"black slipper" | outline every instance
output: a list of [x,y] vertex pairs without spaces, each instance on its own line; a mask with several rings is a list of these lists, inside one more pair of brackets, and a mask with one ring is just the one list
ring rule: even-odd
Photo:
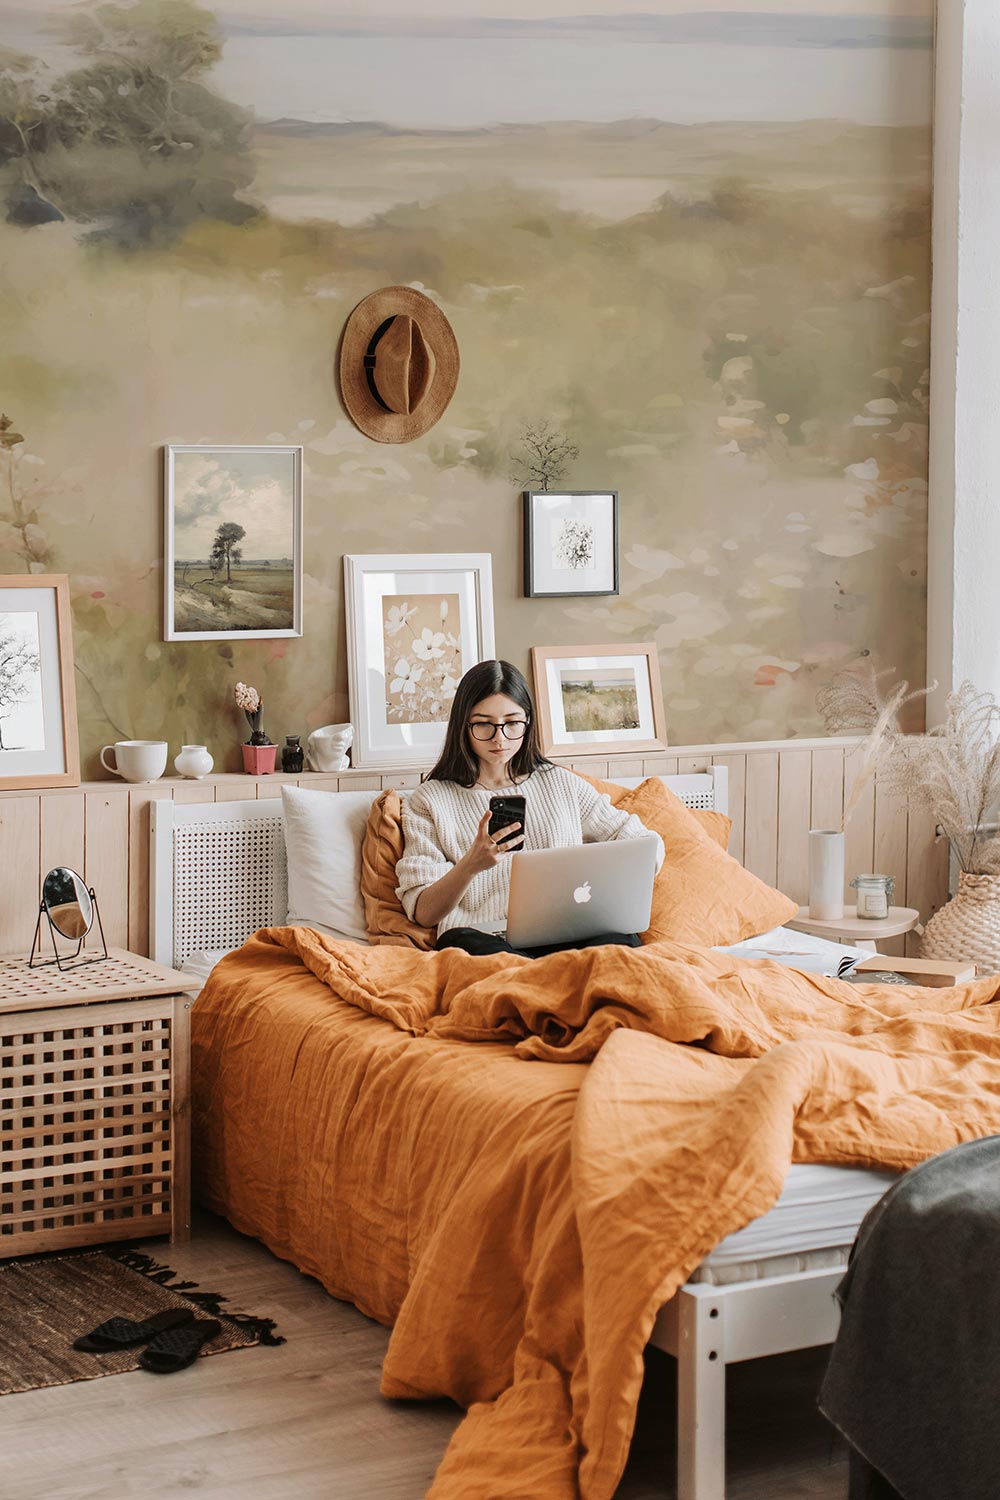
[[123,1317],[113,1317],[74,1341],[73,1347],[80,1351],[98,1353],[123,1349],[147,1342],[163,1332],[191,1323],[194,1319],[194,1312],[191,1308],[178,1307],[167,1309],[139,1322]]
[[213,1319],[199,1319],[179,1328],[164,1332],[151,1341],[140,1357],[140,1366],[153,1373],[164,1374],[174,1373],[192,1364],[204,1345],[221,1332],[221,1324]]

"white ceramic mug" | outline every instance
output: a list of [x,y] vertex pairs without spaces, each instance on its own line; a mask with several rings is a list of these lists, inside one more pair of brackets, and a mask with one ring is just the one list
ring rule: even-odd
[[[132,783],[149,782],[158,779],[166,768],[168,749],[167,742],[127,740],[104,746],[100,753],[101,762],[105,769]],[[113,757],[113,764],[107,758],[109,751]]]

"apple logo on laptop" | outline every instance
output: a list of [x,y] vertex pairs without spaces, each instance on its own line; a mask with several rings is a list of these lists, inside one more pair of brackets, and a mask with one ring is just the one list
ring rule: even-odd
[[591,886],[589,880],[573,890],[573,895],[574,901],[578,904],[587,904],[591,899]]

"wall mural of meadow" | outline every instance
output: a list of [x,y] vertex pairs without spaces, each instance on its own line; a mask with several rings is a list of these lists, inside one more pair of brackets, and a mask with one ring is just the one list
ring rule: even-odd
[[[530,645],[657,640],[672,743],[771,738],[820,733],[814,692],[839,662],[863,650],[917,682],[924,673],[929,327],[931,0],[807,0],[758,12],[749,1],[602,0],[584,20],[566,0],[371,0],[361,22],[349,0],[128,0],[91,6],[1,2],[0,21],[0,571],[71,573],[85,775],[108,738],[208,741],[220,768],[240,765],[232,685],[238,677],[260,689],[272,738],[348,717],[342,582],[343,553],[492,550],[499,652],[526,666]],[[303,444],[305,461],[304,637],[275,640],[163,642],[161,444]],[[333,368],[345,316],[368,291],[396,281],[420,287],[448,313],[463,352],[459,390],[441,422],[416,443],[387,447],[364,438],[342,413]],[[621,596],[613,599],[522,599],[519,499],[531,435],[542,426],[564,450],[563,488],[620,491]]]

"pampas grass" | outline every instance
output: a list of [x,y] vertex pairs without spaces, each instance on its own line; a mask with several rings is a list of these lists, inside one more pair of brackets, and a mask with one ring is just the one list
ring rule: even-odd
[[864,734],[853,779],[845,795],[841,832],[845,829],[857,806],[864,788],[887,757],[904,739],[898,718],[904,705],[926,696],[930,689],[910,690],[907,682],[901,682],[883,698],[881,680],[892,675],[892,668],[877,674],[870,659],[865,660],[842,672],[817,692],[816,705],[830,734]]
[[880,787],[905,799],[908,805],[928,810],[951,845],[961,870],[969,874],[1000,874],[1000,834],[989,821],[1000,803],[1000,705],[991,694],[979,692],[968,680],[947,697],[944,723],[922,734],[903,734],[898,717],[902,707],[930,690],[911,691],[904,681],[884,695],[881,680],[892,673],[876,673],[869,661],[840,673],[817,694],[817,705],[830,733],[865,733],[858,771],[845,799],[844,826],[854,810],[866,782],[877,770]]
[[923,735],[903,736],[894,744],[880,772],[880,783],[907,799],[909,805],[928,809],[951,845],[962,872],[979,875],[1000,873],[1000,834],[988,824],[1000,800],[1000,706],[991,694],[978,692],[968,680],[947,698],[945,722]]

